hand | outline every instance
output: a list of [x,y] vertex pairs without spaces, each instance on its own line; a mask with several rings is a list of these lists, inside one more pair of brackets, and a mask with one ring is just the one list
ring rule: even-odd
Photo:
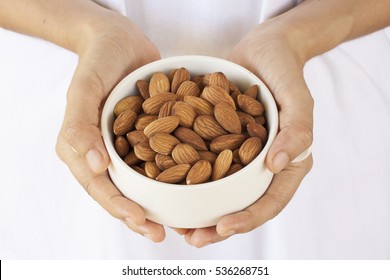
[[111,181],[108,175],[107,169],[109,162],[109,157],[104,145],[100,132],[100,115],[105,100],[113,88],[122,78],[133,70],[147,63],[160,58],[158,50],[128,19],[118,15],[113,18],[106,18],[91,23],[91,34],[86,35],[86,42],[80,42],[78,46],[79,61],[68,91],[66,111],[62,127],[58,139],[56,149],[58,155],[68,166],[73,174],[89,195],[113,216],[124,222],[130,229],[147,237],[156,242],[164,240],[165,232],[163,226],[146,220],[145,213],[139,205],[124,197]]
[[312,159],[311,155],[302,162],[291,163],[296,157],[309,148],[312,142],[313,116],[313,101],[303,77],[303,62],[299,59],[300,55],[294,50],[299,50],[299,46],[291,43],[283,33],[273,29],[272,24],[266,23],[257,27],[244,37],[233,50],[229,59],[249,69],[263,80],[274,95],[279,111],[280,122],[278,126],[280,130],[269,151],[266,158],[266,165],[272,172],[276,173],[266,193],[255,203],[242,211],[225,216],[213,227],[178,231],[185,235],[185,239],[189,244],[200,247],[223,240],[234,234],[248,232],[258,227],[278,215],[291,199],[306,174],[310,171],[312,164]]

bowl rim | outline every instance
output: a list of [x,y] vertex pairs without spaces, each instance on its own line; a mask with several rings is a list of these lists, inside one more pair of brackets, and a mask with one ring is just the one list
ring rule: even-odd
[[[250,166],[256,164],[256,162],[265,160],[266,155],[278,131],[279,121],[278,111],[275,100],[271,92],[262,80],[249,70],[240,65],[222,58],[200,55],[180,55],[157,60],[144,65],[127,74],[111,91],[104,104],[100,121],[102,138],[110,158],[109,169],[115,163],[116,167],[129,171],[132,175],[137,176],[149,184],[155,184],[162,188],[175,189],[192,189],[213,188],[217,185],[223,184],[225,181],[230,180],[248,170]],[[250,163],[240,170],[229,176],[213,181],[199,184],[187,185],[176,184],[157,181],[139,173],[126,164],[119,156],[116,151],[112,139],[111,141],[112,133],[107,129],[109,116],[114,113],[108,108],[114,97],[127,83],[140,73],[147,71],[150,75],[157,70],[146,71],[151,68],[159,67],[163,68],[165,64],[170,64],[174,62],[178,62],[178,67],[181,67],[179,63],[184,61],[188,62],[190,60],[202,60],[208,63],[216,62],[220,64],[224,64],[233,69],[237,72],[241,72],[255,80],[258,85],[261,85],[261,94],[270,97],[271,103],[267,105],[267,109],[274,119],[275,123],[275,127],[269,127],[267,142],[258,156]],[[224,72],[222,68],[220,72]]]

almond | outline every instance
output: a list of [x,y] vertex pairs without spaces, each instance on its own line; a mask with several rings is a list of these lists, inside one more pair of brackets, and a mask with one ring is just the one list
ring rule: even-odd
[[238,88],[236,84],[231,81],[229,81],[229,91],[231,95],[234,93],[241,94],[241,92],[239,88]]
[[172,152],[172,156],[176,163],[179,164],[184,164],[184,163],[192,165],[196,163],[200,158],[199,154],[198,153],[192,146],[187,144],[182,143],[177,145],[176,145]]
[[236,111],[237,114],[239,118],[241,125],[241,127],[246,129],[248,123],[254,123],[255,121],[255,119],[250,115],[244,112],[240,111]]
[[189,164],[178,164],[163,171],[157,176],[156,180],[161,182],[170,183],[178,183],[184,180],[186,177],[191,167]]
[[257,100],[258,92],[259,88],[258,85],[253,85],[249,87],[244,93],[244,95],[248,96],[256,100]]
[[244,143],[246,139],[245,135],[241,134],[226,134],[228,135],[223,135],[216,138],[210,143],[210,150],[216,153],[219,153],[224,150],[228,149],[233,151],[233,150],[237,149]]
[[117,136],[114,143],[115,149],[118,154],[122,159],[124,157],[129,153],[130,149],[130,145],[126,137],[122,136]]
[[155,157],[155,161],[159,169],[163,171],[171,167],[176,165],[176,163],[171,156],[164,155],[160,154],[157,154]]
[[192,128],[194,122],[197,115],[193,107],[185,102],[179,101],[178,100],[172,109],[172,115],[177,116],[180,118],[180,126],[186,127],[188,128]]
[[233,151],[233,162],[236,163],[242,164],[241,160],[239,156],[239,148]]
[[171,101],[175,101],[177,97],[176,96],[175,94],[167,92],[162,92],[157,95],[153,96],[146,100],[144,102],[142,106],[145,113],[152,115],[158,115],[161,107],[162,107],[164,103]]
[[225,102],[229,104],[236,110],[236,106],[233,99],[229,94],[228,91],[218,86],[206,86],[203,90],[200,96],[202,98],[206,100],[215,106],[216,105],[221,102]]
[[133,147],[140,142],[144,140],[147,140],[147,137],[145,135],[143,131],[135,130],[133,131],[131,131],[126,134],[127,139],[131,146]]
[[209,151],[198,151],[198,153],[201,159],[207,160],[208,161],[213,164],[214,164],[215,161],[218,155],[216,153]]
[[262,145],[263,146],[265,146],[267,140],[268,134],[266,128],[260,124],[256,123],[249,123],[247,126],[247,130],[250,136],[253,137],[258,137],[261,139]]
[[225,89],[226,92],[229,92],[230,88],[230,84],[228,80],[225,75],[221,72],[216,72],[212,73],[204,75],[203,79],[203,83],[208,86],[217,86],[222,88]]
[[134,146],[134,152],[137,157],[138,158],[144,161],[153,161],[156,155],[156,153],[150,146],[149,141],[143,141]]
[[213,115],[213,105],[207,101],[199,97],[193,96],[184,96],[184,102],[192,106],[198,115]]
[[193,128],[195,132],[201,136],[204,140],[211,141],[215,138],[222,135],[227,134],[227,132],[222,128],[218,122],[213,116],[207,115],[201,115],[196,118],[194,124]]
[[145,170],[146,176],[152,179],[156,179],[156,178],[161,172],[161,170],[160,170],[155,162],[146,162],[145,165]]
[[166,133],[158,132],[152,134],[149,139],[149,143],[152,149],[156,152],[160,154],[166,155],[170,155],[175,146],[181,142],[175,137],[170,134]]
[[172,109],[173,107],[176,103],[176,101],[171,101],[164,103],[161,108],[160,108],[158,117],[160,118],[170,116],[172,115]]
[[264,126],[266,122],[265,119],[264,115],[260,116],[254,118],[255,122]]
[[212,171],[212,167],[210,162],[206,160],[200,160],[194,164],[189,171],[186,178],[186,182],[188,185],[197,184],[203,183],[208,181],[211,175]]
[[264,110],[264,108],[262,104],[258,101],[246,95],[242,95],[244,94],[237,96],[237,102],[240,109],[246,113],[254,117],[256,116],[260,116],[263,114]]
[[170,133],[174,131],[177,127],[179,125],[180,119],[179,117],[175,116],[170,116],[166,117],[157,119],[149,124],[144,130],[144,134],[149,138],[153,133],[160,132]]
[[224,150],[217,157],[213,167],[212,176],[212,180],[214,181],[223,178],[227,173],[231,165],[233,157],[232,151],[230,150]]
[[174,93],[176,93],[181,84],[186,81],[190,80],[190,73],[186,68],[182,67],[178,69],[174,73],[171,85],[171,91]]
[[174,135],[183,143],[188,144],[195,148],[196,150],[201,151],[207,151],[208,149],[204,141],[197,133],[192,130],[188,128],[183,127],[179,127],[174,131]]
[[192,81],[196,84],[197,84],[200,90],[202,91],[204,87],[203,80],[204,75],[195,75],[197,76],[193,76]]
[[129,109],[127,109],[118,116],[115,120],[113,126],[113,131],[115,135],[124,135],[128,132],[134,128],[135,120],[136,122],[137,115],[133,110]]
[[262,143],[260,138],[256,137],[250,137],[243,143],[239,150],[239,155],[241,162],[245,165],[246,165],[253,161],[261,151],[262,149]]
[[138,80],[136,83],[136,85],[138,89],[139,93],[142,97],[145,100],[149,98],[150,98],[149,89],[149,82],[148,82],[144,80]]
[[136,156],[134,151],[129,152],[126,156],[125,155],[124,161],[127,165],[132,166],[137,164],[141,162],[142,160],[140,159]]
[[117,103],[114,108],[114,112],[115,116],[119,116],[121,113],[127,109],[131,109],[132,110],[136,113],[138,114],[141,110],[143,101],[144,101],[142,97],[138,95],[133,95],[135,96],[129,96],[125,98],[124,98]]
[[232,98],[236,106],[236,108],[240,107],[238,105],[237,98],[240,94],[241,96],[241,93],[237,91],[234,92],[229,95],[232,97]]
[[144,114],[140,116],[139,116],[135,123],[135,126],[136,130],[140,130],[141,131],[145,129],[151,122],[155,121],[158,117],[159,116],[153,115]]
[[234,163],[236,164],[232,164],[227,173],[226,176],[229,176],[235,173],[243,168],[243,165],[242,165],[238,163]]
[[199,96],[201,92],[199,87],[195,82],[191,81],[183,81],[177,90],[176,94],[177,96],[177,100],[183,101],[185,96]]
[[152,76],[149,83],[149,91],[150,97],[153,97],[159,94],[159,93],[168,92],[170,91],[170,82],[168,76],[161,72],[155,72]]
[[133,167],[132,165],[132,169],[139,173],[140,174],[144,176],[147,176],[145,171],[144,168],[143,168],[139,166],[134,165]]
[[228,104],[224,102],[219,102],[214,108],[214,115],[219,124],[226,130],[230,132],[230,133],[239,134],[241,133],[241,123],[239,117],[236,112],[231,105]]

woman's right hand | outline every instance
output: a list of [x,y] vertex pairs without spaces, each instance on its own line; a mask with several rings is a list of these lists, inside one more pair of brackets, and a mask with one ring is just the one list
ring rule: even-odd
[[111,181],[108,174],[107,169],[110,160],[100,133],[100,117],[102,108],[106,99],[113,88],[124,76],[142,65],[160,58],[159,51],[140,31],[129,19],[110,11],[104,10],[102,17],[97,16],[88,23],[89,33],[76,43],[76,49],[79,55],[79,61],[67,93],[67,104],[63,123],[58,138],[56,149],[58,155],[65,163],[79,182],[90,196],[95,200],[109,213],[116,218],[122,221],[132,230],[147,237],[152,240],[158,242],[164,240],[165,234],[163,226],[150,221],[146,219],[144,210],[134,202],[124,197]]

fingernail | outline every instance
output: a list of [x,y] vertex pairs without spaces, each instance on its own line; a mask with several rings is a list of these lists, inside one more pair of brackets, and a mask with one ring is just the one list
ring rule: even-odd
[[94,172],[98,173],[102,171],[102,161],[103,157],[101,153],[97,150],[95,149],[91,149],[93,150],[89,150],[86,154],[86,159],[89,166]]
[[275,173],[277,173],[281,171],[288,163],[289,162],[289,158],[287,154],[284,152],[278,152],[274,157],[272,162],[273,162],[274,169]]
[[143,236],[151,240],[152,241],[154,241],[153,238],[151,234],[147,233],[148,234],[143,234]]

